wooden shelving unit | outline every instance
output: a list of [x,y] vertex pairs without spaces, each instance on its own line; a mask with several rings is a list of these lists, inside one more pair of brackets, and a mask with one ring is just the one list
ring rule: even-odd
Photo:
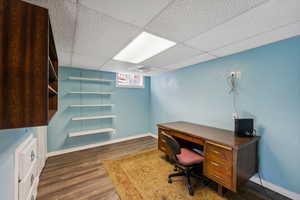
[[58,58],[55,45],[54,40],[53,34],[50,21],[49,22],[49,48],[48,67],[48,120],[49,122],[58,109]]
[[72,80],[87,81],[100,82],[104,82],[102,83],[106,82],[109,83],[114,81],[112,80],[102,79],[96,78],[92,78],[78,77],[74,77],[72,76],[67,79]]
[[69,137],[73,137],[87,135],[102,133],[113,133],[111,134],[115,133],[115,129],[111,128],[106,128],[102,129],[99,129],[89,130],[74,132],[69,133]]
[[117,117],[114,115],[99,115],[101,116],[96,116],[82,117],[73,117],[72,119],[73,121],[84,120],[100,119],[111,119]]

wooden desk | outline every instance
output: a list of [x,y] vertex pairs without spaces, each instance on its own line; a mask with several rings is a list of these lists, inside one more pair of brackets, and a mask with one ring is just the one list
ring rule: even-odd
[[170,123],[158,124],[158,148],[167,154],[164,141],[160,137],[161,133],[163,132],[176,138],[182,139],[196,144],[203,145],[205,157],[203,170],[203,174],[210,179],[218,183],[218,192],[222,195],[222,188],[224,187],[234,192],[237,192],[238,186],[248,181],[258,170],[258,143],[259,137],[236,137],[232,131],[199,125],[186,122],[172,122]]

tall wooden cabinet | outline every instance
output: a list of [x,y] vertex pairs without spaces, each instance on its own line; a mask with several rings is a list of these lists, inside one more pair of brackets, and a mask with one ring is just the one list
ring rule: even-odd
[[19,0],[0,0],[0,129],[40,126],[46,125],[57,110],[57,106],[58,80],[57,76],[58,70],[58,62],[54,40],[49,19],[48,10]]

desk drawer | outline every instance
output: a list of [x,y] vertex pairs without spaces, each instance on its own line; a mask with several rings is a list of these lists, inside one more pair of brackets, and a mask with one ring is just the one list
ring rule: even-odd
[[221,172],[215,168],[210,165],[206,165],[205,168],[205,176],[206,176],[212,180],[228,188],[229,190],[232,186],[232,176],[228,176],[227,174]]
[[169,135],[179,138],[180,138],[187,141],[195,143],[195,144],[204,145],[204,140],[200,138],[195,137],[187,135],[186,134],[174,131],[170,131]]
[[220,164],[222,164],[226,166],[232,166],[232,160],[233,156],[232,151],[230,147],[223,147],[220,145],[216,145],[207,142],[206,145],[206,157],[209,161],[210,160],[214,161]]
[[166,153],[167,153],[166,142],[163,138],[162,140],[161,133],[162,130],[159,130],[158,139],[158,149]]
[[223,163],[218,163],[218,162],[207,159],[205,161],[205,165],[206,169],[210,169],[211,170],[216,171],[230,177],[232,176],[232,166],[221,164]]

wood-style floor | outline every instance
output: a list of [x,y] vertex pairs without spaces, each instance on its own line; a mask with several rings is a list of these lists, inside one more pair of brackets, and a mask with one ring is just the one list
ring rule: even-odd
[[102,164],[103,160],[111,159],[155,148],[157,147],[157,140],[151,136],[132,140],[90,149],[77,152],[70,153],[48,158],[44,169],[41,175],[38,191],[38,200],[115,200],[120,200],[109,177]]
[[[48,158],[46,165],[41,175],[38,191],[38,200],[121,200],[117,194],[115,189],[109,177],[102,164],[103,160],[111,159],[141,152],[150,149],[157,148],[157,140],[150,136],[141,138],[95,148],[61,155]],[[260,186],[251,182],[249,182],[244,186],[250,190],[254,190],[262,194],[266,194],[266,199],[275,200],[290,200],[288,198],[269,190],[265,190]],[[240,199],[250,199],[247,196]]]

